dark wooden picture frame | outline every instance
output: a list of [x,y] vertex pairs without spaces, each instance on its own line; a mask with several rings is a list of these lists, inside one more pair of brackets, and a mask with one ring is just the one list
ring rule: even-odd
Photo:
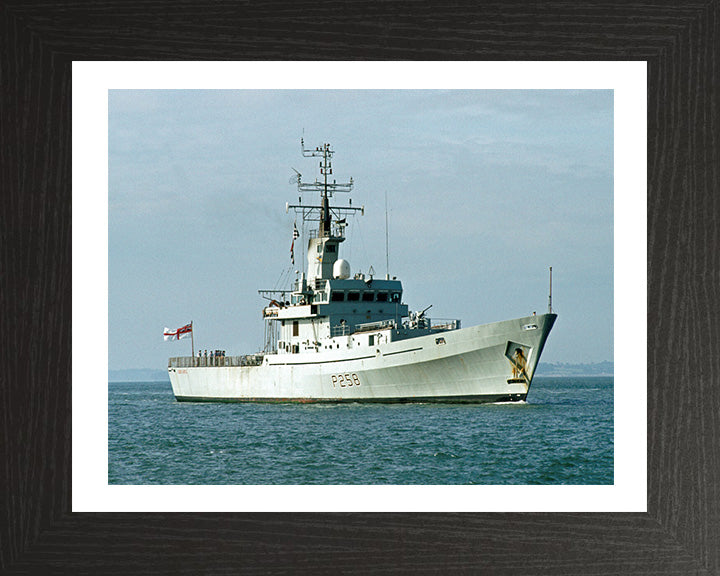
[[[376,1],[303,4],[277,2],[241,3],[235,1],[162,3],[139,1],[94,4],[8,0],[0,6],[0,247],[0,307],[2,368],[0,372],[0,573],[5,574],[389,574],[720,574],[720,325],[714,319],[720,297],[720,101],[720,12],[718,0],[676,3],[638,2],[461,2],[449,3]],[[141,60],[547,60],[644,60],[648,62],[648,513],[635,513],[243,514],[136,513],[94,514],[71,512],[71,364],[83,361],[81,352],[72,350],[71,66],[73,60]]]

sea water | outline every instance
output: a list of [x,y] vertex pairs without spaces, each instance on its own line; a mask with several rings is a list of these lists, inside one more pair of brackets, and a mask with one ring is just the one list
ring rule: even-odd
[[535,378],[527,402],[495,404],[270,404],[176,403],[169,382],[109,383],[108,484],[251,484],[274,485],[338,484],[449,484],[613,484],[613,377],[607,377]]

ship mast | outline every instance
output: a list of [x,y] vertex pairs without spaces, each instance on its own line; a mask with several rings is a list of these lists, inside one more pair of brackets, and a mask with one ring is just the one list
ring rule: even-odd
[[553,313],[552,308],[552,267],[549,267],[549,288],[548,309],[548,313],[551,314]]
[[328,143],[313,149],[305,148],[303,139],[301,139],[301,149],[304,157],[318,157],[322,159],[320,163],[320,173],[324,179],[311,182],[302,182],[302,174],[296,171],[297,177],[297,185],[299,193],[310,192],[320,193],[320,205],[308,205],[300,203],[296,205],[286,204],[286,210],[293,209],[302,216],[304,221],[319,221],[320,225],[318,231],[320,237],[331,235],[332,216],[335,215],[336,221],[342,216],[355,211],[363,211],[363,208],[351,207],[352,201],[348,200],[348,206],[340,207],[330,206],[329,199],[337,192],[349,193],[352,189],[354,184],[352,177],[347,183],[339,183],[334,180],[330,182],[328,177],[332,174],[332,157],[335,152]]
[[[339,183],[329,178],[333,174],[332,157],[335,152],[328,142],[313,149],[305,148],[304,139],[301,139],[301,148],[303,156],[320,158],[320,174],[323,179],[317,179],[313,182],[306,182],[302,180],[302,174],[296,171],[297,177],[297,185],[300,196],[298,204],[286,204],[286,212],[292,208],[296,214],[300,214],[304,222],[314,221],[319,223],[315,238],[323,238],[333,241],[340,242],[344,240],[344,232],[347,216],[358,211],[364,214],[364,207],[357,208],[352,206],[352,200],[348,199],[348,206],[331,206],[330,201],[334,194],[340,192],[349,193],[354,185],[352,177],[349,182]],[[313,192],[319,194],[320,204],[302,204],[302,194],[306,192]]]
[[[324,179],[322,191],[321,202],[319,236],[322,237],[330,236],[331,214],[329,209],[328,190],[328,177],[332,172],[332,168],[331,159],[334,152],[330,148],[329,144],[325,144],[321,147],[316,148],[315,151],[305,149],[303,140],[301,140],[302,149],[304,157],[315,157],[322,154],[322,160],[320,164],[320,172]],[[347,185],[349,191],[352,187],[352,179]]]

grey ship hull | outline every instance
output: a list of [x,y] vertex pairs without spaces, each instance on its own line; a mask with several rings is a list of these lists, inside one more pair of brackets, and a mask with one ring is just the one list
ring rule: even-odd
[[[258,402],[494,402],[525,400],[546,340],[556,318],[556,314],[545,314],[391,341],[378,345],[354,345],[350,336],[344,349],[294,354],[265,354],[255,366],[197,366],[194,358],[171,358],[168,372],[177,401]],[[513,358],[519,349],[524,357],[520,370]],[[233,364],[231,357],[221,362]]]

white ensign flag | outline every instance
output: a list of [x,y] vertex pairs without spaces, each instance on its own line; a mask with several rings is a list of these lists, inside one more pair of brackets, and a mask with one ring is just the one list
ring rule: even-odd
[[192,324],[188,324],[184,326],[175,330],[172,330],[166,327],[164,330],[164,340],[166,341],[177,340],[189,337],[192,335]]

